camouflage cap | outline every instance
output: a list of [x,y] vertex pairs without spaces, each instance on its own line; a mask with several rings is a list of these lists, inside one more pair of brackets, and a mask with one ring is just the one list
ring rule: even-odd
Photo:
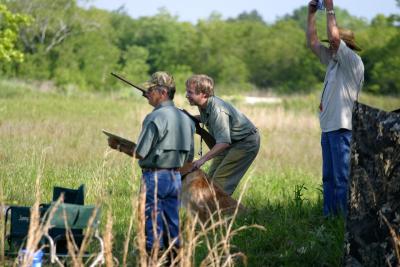
[[155,86],[164,86],[171,89],[174,88],[175,88],[175,84],[173,76],[167,73],[168,72],[159,71],[152,74],[151,79],[143,84],[142,87],[147,90]]

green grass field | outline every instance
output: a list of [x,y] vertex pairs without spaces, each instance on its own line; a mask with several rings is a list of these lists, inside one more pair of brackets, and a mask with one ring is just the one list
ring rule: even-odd
[[[131,197],[138,194],[140,171],[137,164],[128,157],[108,149],[106,138],[100,130],[105,129],[135,141],[138,136],[144,116],[152,110],[145,99],[129,91],[106,94],[63,93],[59,92],[40,92],[27,84],[0,80],[0,183],[2,190],[1,203],[8,205],[32,205],[35,200],[35,179],[40,176],[41,202],[50,202],[53,186],[76,188],[82,183],[86,185],[86,203],[99,203],[102,208],[102,224],[104,228],[107,211],[112,212],[114,241],[113,254],[120,260],[130,219],[135,208],[131,206]],[[251,212],[235,220],[235,227],[256,224],[266,229],[249,228],[239,232],[231,241],[232,251],[241,251],[247,256],[248,266],[339,266],[342,257],[344,228],[342,219],[327,220],[322,217],[321,198],[321,169],[320,133],[317,115],[318,93],[308,95],[284,96],[282,103],[248,105],[240,97],[234,98],[235,105],[250,118],[260,130],[262,141],[260,153],[243,180],[234,197],[238,197],[243,186],[247,180],[243,201]],[[400,97],[379,97],[363,94],[360,101],[385,110],[399,109]],[[204,243],[199,243],[195,257],[197,266],[208,252]],[[195,109],[188,105],[183,95],[177,95],[175,104],[196,114]],[[133,264],[136,260],[130,253],[127,261]],[[131,239],[137,234],[134,229]],[[197,147],[200,140],[196,138]]]

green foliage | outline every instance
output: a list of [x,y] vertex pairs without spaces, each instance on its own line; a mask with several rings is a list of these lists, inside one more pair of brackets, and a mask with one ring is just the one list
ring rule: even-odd
[[300,28],[296,27],[295,21],[289,20],[277,22],[271,29],[266,40],[266,49],[262,50],[258,50],[256,68],[252,73],[258,73],[259,76],[255,77],[255,83],[265,87],[279,88],[284,91],[296,91],[311,90],[310,85],[314,84],[318,81],[314,74],[317,65],[314,60],[309,60],[309,52],[306,47],[304,33]]
[[262,14],[259,14],[257,10],[253,10],[250,12],[243,12],[236,17],[238,18],[232,19],[228,19],[228,21],[250,21],[262,23],[265,23],[261,15]]
[[378,15],[373,20],[369,29],[360,33],[360,39],[363,44],[365,44],[363,53],[361,54],[365,65],[365,87],[368,91],[379,94],[400,94],[400,83],[399,76],[397,71],[400,67],[400,28],[395,25],[393,20],[382,15]]
[[145,17],[139,20],[135,20],[132,26],[133,35],[131,37],[133,40],[133,44],[147,48],[149,52],[148,60],[150,67],[150,73],[159,70],[169,70],[171,67],[181,65],[187,65],[188,60],[191,51],[194,51],[194,44],[191,42],[195,33],[193,26],[188,23],[181,23],[177,21],[177,18],[172,16],[162,9],[160,13],[153,17]]
[[20,35],[24,51],[28,53],[37,53],[40,49],[40,52],[48,53],[55,47],[67,39],[71,35],[80,31],[79,27],[83,23],[81,19],[78,15],[78,8],[75,0],[20,0],[16,1],[6,1],[6,5],[14,12],[19,12],[30,15],[34,20],[30,25],[21,29]]
[[[163,8],[157,15],[135,19],[131,18],[124,8],[111,12],[94,8],[84,9],[78,6],[76,0],[17,0],[3,2],[13,13],[26,13],[35,19],[29,26],[20,26],[20,30],[10,35],[5,31],[8,40],[12,40],[16,51],[20,50],[26,54],[26,62],[3,65],[1,70],[5,75],[36,80],[54,80],[59,86],[76,88],[82,90],[111,90],[122,87],[108,74],[112,71],[118,71],[139,84],[155,71],[164,70],[173,74],[177,80],[177,88],[184,88],[184,81],[193,73],[203,73],[211,76],[225,94],[234,94],[239,91],[255,88],[284,93],[298,93],[309,92],[318,87],[323,80],[325,68],[306,46],[305,33],[307,17],[307,6],[300,7],[272,24],[266,24],[257,11],[243,12],[235,18],[224,20],[220,14],[212,13],[208,19],[199,21],[195,24],[180,21]],[[400,67],[397,56],[397,42],[399,17],[395,14],[387,17],[379,14],[371,22],[353,16],[339,7],[334,7],[339,27],[350,28],[355,32],[357,41],[364,50],[361,55],[365,64],[365,89],[373,92],[383,94],[398,93],[398,81],[394,72]],[[324,12],[317,12],[317,29],[320,39],[326,39],[326,16]],[[14,58],[17,59],[21,55],[16,52]]]
[[367,88],[371,91],[376,93],[387,94],[400,94],[400,77],[398,72],[400,65],[400,35],[396,35],[388,42],[386,46],[368,51],[367,56],[371,56],[369,57],[367,62],[370,63],[370,61],[376,59],[373,63],[371,68],[367,69],[368,86]]
[[178,93],[185,94],[186,87],[185,86],[186,81],[189,77],[193,75],[193,73],[190,67],[191,66],[182,65],[178,65],[176,66],[172,66],[169,71],[171,74],[172,72],[176,85],[176,90]]
[[18,62],[22,62],[24,58],[23,54],[16,46],[20,29],[24,25],[28,25],[31,21],[30,16],[10,12],[6,6],[0,3],[0,62],[10,62],[14,61]]
[[128,47],[126,52],[122,53],[122,58],[124,63],[123,68],[123,72],[129,75],[130,79],[136,82],[140,81],[140,82],[144,81],[148,79],[149,66],[147,62],[149,56],[149,52],[146,48],[134,45]]

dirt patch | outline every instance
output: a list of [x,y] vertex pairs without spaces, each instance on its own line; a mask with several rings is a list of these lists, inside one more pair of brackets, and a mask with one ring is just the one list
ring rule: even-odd
[[245,98],[245,102],[249,104],[256,104],[260,103],[273,104],[278,104],[282,103],[282,99],[277,97],[260,97],[250,96],[246,96]]

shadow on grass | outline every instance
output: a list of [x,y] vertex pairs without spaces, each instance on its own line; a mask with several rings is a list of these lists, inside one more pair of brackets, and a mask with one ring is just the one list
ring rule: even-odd
[[343,218],[323,218],[321,209],[322,205],[321,201],[314,203],[305,203],[300,206],[293,201],[286,205],[272,204],[268,203],[261,207],[251,210],[248,214],[237,219],[236,224],[240,225],[247,224],[258,224],[266,227],[266,231],[260,231],[256,229],[249,229],[240,233],[234,238],[232,243],[240,248],[241,251],[247,255],[249,261],[247,266],[339,266],[341,262],[343,252],[344,232],[344,222]]

